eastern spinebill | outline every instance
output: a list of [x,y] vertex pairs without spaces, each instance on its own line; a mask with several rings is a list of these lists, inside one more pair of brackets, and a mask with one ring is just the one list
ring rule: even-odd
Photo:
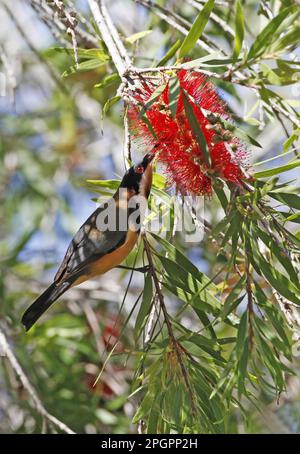
[[116,222],[114,229],[102,229],[97,221],[108,205],[109,201],[97,208],[80,228],[70,243],[64,258],[54,278],[54,282],[34,302],[25,312],[22,318],[22,322],[27,332],[44,312],[64,293],[69,289],[87,280],[105,273],[120,264],[128,255],[138,240],[140,227],[130,221],[131,214],[135,214],[135,220],[139,217],[139,205],[130,208],[130,198],[138,195],[148,199],[152,183],[152,163],[153,155],[147,154],[139,164],[130,168],[125,174],[116,192],[111,200],[116,205],[117,220],[124,214],[127,222],[120,227],[119,222]]

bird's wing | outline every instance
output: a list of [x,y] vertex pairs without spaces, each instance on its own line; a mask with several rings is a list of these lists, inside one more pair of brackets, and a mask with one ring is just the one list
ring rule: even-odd
[[65,256],[55,276],[54,281],[63,281],[71,277],[85,268],[90,263],[115,250],[116,248],[124,243],[126,239],[126,230],[118,231],[119,230],[113,231],[108,230],[104,231],[99,230],[96,225],[97,217],[105,207],[101,206],[94,212],[80,228],[72,240],[68,248]]

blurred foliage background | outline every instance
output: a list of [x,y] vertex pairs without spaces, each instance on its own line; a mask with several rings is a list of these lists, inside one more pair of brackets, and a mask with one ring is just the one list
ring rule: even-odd
[[[115,95],[120,81],[115,73],[101,41],[87,4],[84,0],[62,2],[67,11],[76,11],[79,25],[74,28],[80,67],[76,69],[72,44],[72,33],[51,2],[17,0],[13,2],[0,0],[0,61],[1,79],[0,116],[1,134],[0,141],[1,231],[0,324],[21,366],[47,411],[79,433],[135,433],[142,430],[145,408],[136,414],[142,400],[137,383],[140,375],[161,377],[170,372],[156,369],[153,358],[146,358],[146,371],[141,370],[142,344],[136,333],[136,316],[144,287],[144,275],[118,269],[68,292],[60,300],[29,333],[25,334],[20,322],[23,311],[50,282],[73,234],[96,206],[97,188],[87,184],[87,180],[119,179],[125,168],[123,153],[124,131],[122,102],[117,103],[104,114],[103,107]],[[220,92],[234,114],[263,147],[251,149],[251,163],[269,159],[286,151],[275,163],[282,166],[290,162],[290,149],[299,147],[297,128],[299,100],[298,70],[299,48],[299,21],[295,18],[291,41],[285,40],[293,65],[289,64],[280,72],[273,64],[263,62],[256,72],[254,67],[247,76],[248,85],[264,81],[259,92],[243,85],[216,79]],[[172,22],[188,29],[205,1],[149,1],[116,0],[105,2],[135,65],[142,67],[156,65],[181,35]],[[286,376],[286,389],[280,396],[258,387],[253,391],[260,402],[260,408],[246,400],[239,406],[235,400],[243,398],[236,391],[227,411],[227,433],[296,433],[300,431],[300,366],[297,346],[288,335],[293,354],[293,362],[286,359],[282,362],[291,367],[295,375]],[[61,431],[38,411],[8,359],[4,354],[0,364],[0,433],[35,433]],[[221,48],[231,56],[237,21],[235,1],[216,1],[213,14],[205,31],[204,43],[216,50]],[[290,1],[271,1],[241,0],[245,23],[245,42],[251,43],[266,24],[285,7],[299,3]],[[199,244],[185,244],[180,236],[175,243],[200,271],[212,279],[224,264],[224,257],[217,253],[219,247],[207,233]],[[168,309],[178,322],[190,330],[201,323],[193,311],[181,312],[183,301],[166,291],[165,298]],[[217,197],[205,200],[205,216],[214,227],[222,216]],[[293,181],[293,194],[298,197],[298,167],[280,176],[280,183]],[[225,339],[236,336],[234,327],[223,323],[218,328],[218,336]],[[163,346],[163,333],[159,343],[153,347],[154,357],[171,362]],[[294,102],[285,107],[267,92],[267,88]],[[226,276],[225,298],[237,283],[236,275]],[[175,375],[168,396],[184,393]],[[208,51],[196,45],[191,54],[192,60],[201,57]],[[214,356],[208,342],[206,349],[208,364]],[[134,162],[141,156],[141,150],[132,148]],[[126,262],[132,266],[137,255],[135,250]],[[220,409],[229,396],[220,394]],[[274,167],[272,161],[262,165],[259,170]],[[93,385],[104,363],[105,367],[97,384]],[[299,216],[290,229],[296,233]],[[142,31],[151,31],[138,38],[134,35]],[[184,407],[184,396],[175,404]],[[155,415],[152,411],[151,424],[155,427]],[[88,59],[81,49],[90,50]],[[70,49],[66,53],[57,47]]]

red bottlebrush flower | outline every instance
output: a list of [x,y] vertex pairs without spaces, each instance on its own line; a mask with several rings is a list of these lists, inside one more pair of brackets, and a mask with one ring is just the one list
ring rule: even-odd
[[114,397],[115,394],[113,390],[110,385],[106,382],[102,380],[100,380],[95,384],[96,378],[97,380],[97,375],[88,374],[85,378],[85,383],[87,387],[92,393],[102,397],[103,399],[107,400],[113,397]]
[[[120,336],[121,332],[120,327],[120,323],[119,321],[113,318],[112,319],[105,327],[102,334],[102,339],[104,343],[107,350],[109,351],[113,348],[115,348],[115,351],[119,352],[124,351],[124,345],[119,341],[118,340]],[[118,342],[116,346],[116,348],[115,345],[116,343],[117,342]]]
[[[165,164],[170,183],[174,183],[180,192],[184,194],[201,195],[210,195],[212,191],[212,180],[214,176],[229,182],[239,184],[241,180],[246,178],[245,169],[245,160],[247,153],[243,144],[226,129],[224,122],[230,120],[225,103],[219,97],[214,86],[203,74],[181,70],[177,74],[179,86],[179,93],[176,100],[171,94],[170,83],[162,87],[162,92],[155,97],[158,86],[150,82],[145,82],[139,92],[134,94],[137,104],[131,106],[129,113],[132,134],[147,150],[156,154],[159,161]],[[205,152],[198,143],[195,133],[188,120],[184,102],[185,96],[201,129],[202,135],[206,142],[210,162],[207,162],[207,157]],[[171,112],[171,105],[177,102],[176,112]]]

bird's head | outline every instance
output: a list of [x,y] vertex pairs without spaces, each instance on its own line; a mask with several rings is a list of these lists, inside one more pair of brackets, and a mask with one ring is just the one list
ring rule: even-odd
[[146,198],[148,198],[151,189],[152,181],[152,162],[154,155],[146,154],[141,162],[135,165],[128,169],[123,178],[120,185],[120,188],[126,188],[129,190]]

